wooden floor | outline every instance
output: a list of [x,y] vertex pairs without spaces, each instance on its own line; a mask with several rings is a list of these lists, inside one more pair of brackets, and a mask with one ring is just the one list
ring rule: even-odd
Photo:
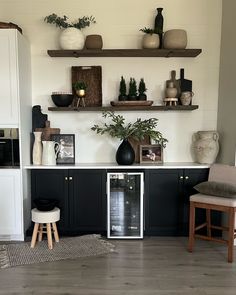
[[236,295],[236,261],[233,264],[227,263],[227,256],[226,247],[212,243],[203,241],[197,241],[194,253],[191,254],[186,251],[187,239],[185,238],[148,237],[141,241],[123,240],[112,241],[116,246],[115,252],[103,256],[83,258],[78,259],[30,265],[0,270],[0,294],[53,294],[114,295],[148,295],[152,294],[159,295],[194,295],[198,294],[205,295]]

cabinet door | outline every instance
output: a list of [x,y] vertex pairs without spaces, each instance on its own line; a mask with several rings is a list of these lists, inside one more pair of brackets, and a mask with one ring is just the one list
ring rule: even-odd
[[0,96],[0,106],[1,104],[0,113],[0,124],[7,125],[14,125],[18,124],[18,82],[17,75],[18,71],[17,66],[17,55],[16,30],[0,30],[0,83],[1,87]]
[[[182,220],[181,219],[180,235],[184,235],[187,236],[188,234],[189,222],[189,200],[190,196],[197,193],[197,192],[193,187],[199,183],[205,181],[207,181],[209,172],[209,169],[185,169],[180,177],[181,178],[180,203],[181,212],[180,216]],[[203,223],[206,217],[205,210],[201,210],[199,209],[196,216],[196,224]]]
[[23,240],[22,212],[22,207],[21,188],[20,181],[21,177],[20,174],[20,170],[2,169],[0,172],[0,186],[1,190],[0,195],[0,237],[11,240]]
[[178,195],[180,182],[179,181],[179,176],[183,170],[179,169],[167,169],[151,170],[151,169],[146,171],[145,176],[145,234],[150,235],[177,235],[179,227],[179,199]]
[[70,213],[68,203],[68,170],[54,169],[40,169],[36,170],[32,170],[31,175],[31,183],[32,205],[32,209],[34,206],[33,200],[37,198],[42,199],[55,199],[59,201],[58,207],[60,208],[60,220],[58,223],[58,229],[66,233],[69,229],[69,217]]
[[78,233],[100,233],[106,231],[106,175],[105,170],[90,170],[69,170],[69,185],[70,203],[71,213],[70,218],[71,226],[72,230]]

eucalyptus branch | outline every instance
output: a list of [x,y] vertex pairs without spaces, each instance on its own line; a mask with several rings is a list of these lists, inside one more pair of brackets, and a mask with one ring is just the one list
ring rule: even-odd
[[106,111],[101,115],[106,119],[111,119],[111,123],[104,123],[100,126],[96,124],[90,129],[101,135],[106,134],[110,135],[112,137],[116,137],[120,139],[120,140],[127,139],[131,137],[137,140],[143,140],[147,136],[148,136],[163,147],[166,147],[168,140],[163,137],[161,132],[154,129],[157,127],[158,120],[157,118],[153,118],[142,120],[139,118],[133,123],[129,123],[125,125],[125,119],[122,115],[117,115],[111,111]]

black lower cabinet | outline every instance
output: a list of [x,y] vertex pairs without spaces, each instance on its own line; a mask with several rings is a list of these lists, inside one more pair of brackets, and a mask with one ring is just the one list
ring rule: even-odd
[[[106,176],[105,170],[95,170],[91,169],[80,170],[58,169],[36,169],[31,171],[31,181],[32,185],[31,189],[32,197],[32,202],[35,198],[48,199],[55,199],[59,201],[59,207],[61,211],[61,217],[58,223],[58,227],[61,234],[72,235],[86,233],[104,233],[106,230],[106,194],[105,190],[106,180],[105,182]],[[33,201],[31,206],[34,207]]]
[[[148,235],[173,236],[188,236],[189,220],[189,197],[197,192],[193,188],[195,185],[208,179],[209,169],[158,169],[160,170],[150,169],[145,172],[145,234]],[[196,212],[196,224],[202,223],[205,219],[205,210],[200,210]],[[221,217],[219,213],[213,211],[212,218],[213,223],[219,224]]]
[[54,199],[58,201],[58,206],[60,209],[60,220],[58,223],[58,228],[61,233],[61,231],[65,232],[68,229],[69,223],[70,207],[69,209],[68,180],[67,182],[68,176],[68,170],[60,169],[55,170],[41,169],[31,170],[31,196],[32,200],[31,205],[33,209],[35,207],[34,200],[35,198],[42,199]]

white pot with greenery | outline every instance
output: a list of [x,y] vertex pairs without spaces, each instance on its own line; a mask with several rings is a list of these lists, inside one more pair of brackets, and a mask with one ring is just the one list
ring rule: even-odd
[[145,28],[139,30],[146,34],[143,36],[142,43],[142,47],[145,49],[155,49],[159,48],[160,44],[160,41],[158,33],[156,29],[152,29],[148,28],[145,27]]
[[45,17],[44,21],[48,22],[46,23],[54,24],[61,29],[63,29],[60,35],[59,42],[61,49],[66,50],[80,50],[84,48],[85,38],[84,34],[80,30],[84,28],[90,26],[91,23],[96,23],[95,18],[92,16],[89,17],[87,16],[80,18],[75,22],[68,22],[68,17],[66,16],[60,17],[53,13],[53,14],[50,15]]

